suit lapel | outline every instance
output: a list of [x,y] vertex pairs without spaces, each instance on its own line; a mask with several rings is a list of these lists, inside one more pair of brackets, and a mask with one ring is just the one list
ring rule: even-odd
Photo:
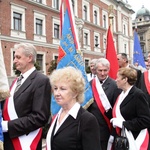
[[135,87],[133,86],[129,92],[128,94],[123,101],[120,106],[121,107],[125,106],[128,102],[130,102],[134,95]]
[[18,91],[14,93],[14,99],[15,99],[23,92],[29,87],[32,82],[33,78],[34,79],[37,72],[36,70],[32,72],[30,76],[29,74],[29,76],[21,86],[18,90]]
[[80,117],[84,111],[82,107],[80,107],[78,114],[76,119],[75,119],[70,115],[69,115],[62,125],[60,127],[54,136],[55,136],[65,129],[66,128],[71,125],[73,125],[71,124],[76,122],[78,124]]
[[110,83],[109,76],[104,83],[103,82],[102,87],[104,91],[107,90],[110,85]]

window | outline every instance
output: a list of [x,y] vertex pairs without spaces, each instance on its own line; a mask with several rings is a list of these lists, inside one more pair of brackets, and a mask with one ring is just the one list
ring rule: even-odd
[[95,9],[94,14],[94,22],[97,26],[97,18],[98,20],[97,15],[97,11]]
[[84,33],[84,44],[87,45],[88,45],[88,33]]
[[58,38],[60,38],[59,35],[59,25],[58,24],[54,24],[54,38],[60,39]]
[[99,46],[98,37],[99,36],[95,36],[95,47],[98,47]]
[[41,3],[42,3],[42,0],[36,0],[36,2]]
[[128,45],[124,44],[124,51],[126,54],[127,50],[127,46]]
[[35,41],[39,41],[46,42],[46,24],[45,26],[46,19],[45,15],[42,13],[35,11],[34,14],[34,39]]
[[94,5],[93,6],[93,23],[96,25],[100,25],[100,18],[99,15],[100,17],[99,7],[98,7]]
[[26,7],[17,5],[17,7],[15,4],[11,3],[11,35],[12,37],[16,37],[24,39],[26,38],[25,23],[25,13]]
[[127,26],[123,25],[123,34],[126,35],[126,27]]
[[36,34],[41,35],[42,35],[42,20],[41,19],[37,19],[36,17]]
[[103,40],[103,48],[106,49],[106,37],[104,37]]
[[60,42],[60,21],[58,17],[58,20],[55,16],[55,18],[53,18],[52,26],[53,36],[53,42],[51,43],[56,44],[58,45]]
[[53,7],[58,10],[59,10],[59,0],[53,0]]
[[20,14],[15,12],[14,11],[13,16],[14,30],[16,30],[21,31],[22,29],[22,14]]
[[106,17],[107,16],[103,15],[103,27],[106,28]]
[[82,13],[83,17],[82,15],[83,20],[90,21],[90,5],[88,1],[84,0],[83,1],[82,9]]
[[43,70],[43,55],[41,54],[37,54],[37,58],[36,61],[40,68],[40,70]]
[[87,50],[91,50],[90,43],[90,30],[88,29],[83,29],[83,48],[85,48]]
[[87,20],[87,6],[84,5],[84,19]]
[[103,28],[108,28],[108,12],[107,12],[103,10],[102,11],[102,20],[103,18],[102,22],[103,24]]
[[128,24],[129,26],[128,20],[125,16],[123,19],[122,32],[125,36],[128,36]]
[[89,65],[89,59],[85,59],[84,62],[85,60],[85,69],[87,69]]
[[144,39],[142,34],[140,37],[140,41],[143,41]]

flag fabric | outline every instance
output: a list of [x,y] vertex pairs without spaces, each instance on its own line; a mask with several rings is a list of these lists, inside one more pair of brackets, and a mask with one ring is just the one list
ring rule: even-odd
[[144,58],[140,44],[140,43],[137,32],[135,30],[134,33],[134,45],[133,60],[133,64],[138,63],[140,67],[141,65],[143,68],[147,68],[146,67],[145,63]]
[[[91,87],[87,79],[86,73],[82,56],[81,56],[79,48],[78,36],[77,36],[75,28],[74,15],[73,16],[71,1],[69,0],[61,0],[63,1],[61,2],[66,4],[66,9],[64,19],[63,21],[62,18],[59,20],[62,20],[62,31],[62,36],[60,41],[58,61],[58,64],[56,69],[62,68],[67,66],[71,66],[76,68],[80,70],[82,73],[84,77],[86,82],[85,89],[85,99],[82,105],[85,108],[89,106],[93,100],[93,96]],[[59,111],[60,107],[56,102],[53,95],[52,95],[51,106],[52,115],[54,115]],[[60,12],[60,16],[63,16],[63,14],[64,13]],[[61,6],[63,6],[62,3]],[[62,9],[63,8],[59,9],[62,10]]]
[[117,72],[119,68],[117,57],[117,56],[114,44],[113,37],[111,31],[111,27],[110,25],[108,30],[107,37],[107,41],[106,54],[106,58],[110,63],[110,68],[109,75],[111,78],[116,79],[117,73]]

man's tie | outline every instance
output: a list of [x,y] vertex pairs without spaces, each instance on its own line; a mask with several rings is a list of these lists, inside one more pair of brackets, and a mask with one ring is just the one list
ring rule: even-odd
[[15,92],[19,90],[17,89],[19,89],[21,85],[21,80],[24,78],[22,77],[24,76],[20,75],[17,81],[17,85],[15,91]]

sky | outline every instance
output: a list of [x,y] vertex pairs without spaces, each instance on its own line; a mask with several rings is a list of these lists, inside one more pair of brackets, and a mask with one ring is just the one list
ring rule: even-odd
[[150,0],[127,0],[128,4],[129,4],[133,7],[132,8],[135,12],[132,17],[134,20],[136,15],[136,14],[138,10],[142,8],[143,4],[144,6],[144,7],[148,9],[150,12]]

